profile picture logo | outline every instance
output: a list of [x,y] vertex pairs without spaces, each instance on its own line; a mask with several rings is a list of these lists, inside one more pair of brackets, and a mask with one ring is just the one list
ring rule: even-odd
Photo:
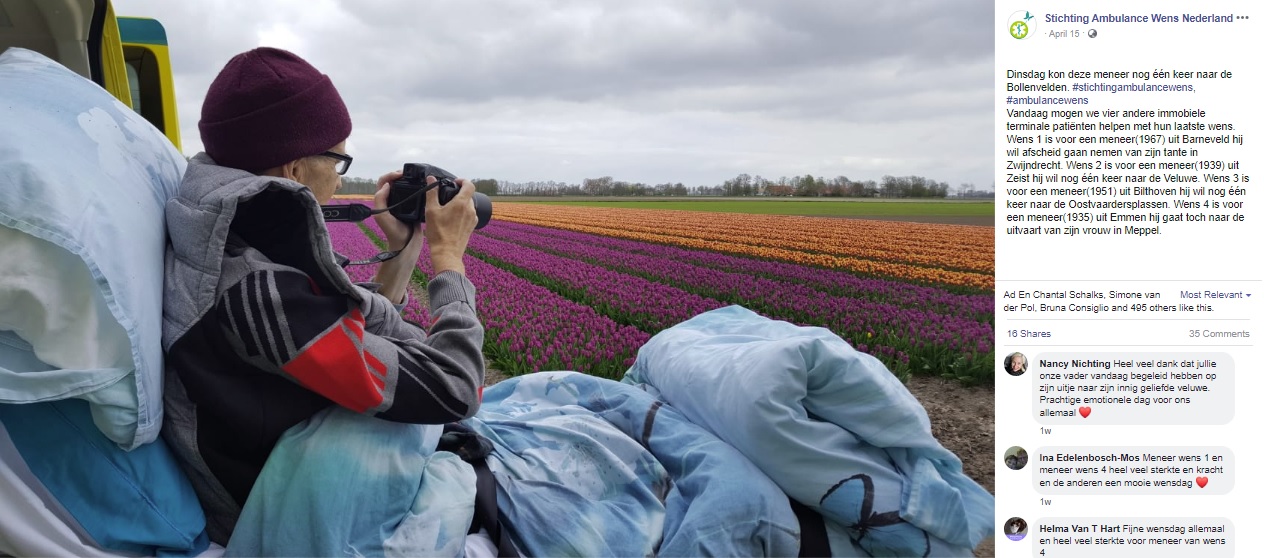
[[1035,17],[1031,15],[1029,11],[1020,11],[1012,13],[1008,21],[1008,33],[1015,39],[1023,40],[1034,35],[1035,29]]
[[1020,376],[1026,372],[1028,367],[1027,357],[1022,352],[1013,352],[1005,357],[1003,364],[1005,371],[1012,376]]
[[1012,446],[1004,453],[1004,462],[1006,466],[1012,470],[1020,470],[1024,468],[1029,459],[1028,452],[1023,448],[1019,446]]
[[1026,521],[1020,517],[1011,517],[1004,525],[1004,532],[1007,538],[1014,541],[1020,541],[1028,534],[1028,526]]

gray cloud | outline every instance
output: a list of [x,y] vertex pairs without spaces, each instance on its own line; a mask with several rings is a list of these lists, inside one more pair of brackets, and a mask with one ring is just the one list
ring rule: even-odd
[[992,4],[981,0],[957,2],[804,0],[789,2],[702,0],[622,2],[489,0],[480,2],[387,0],[257,1],[175,2],[156,0],[115,0],[118,14],[154,17],[164,23],[170,36],[186,152],[199,148],[196,127],[202,96],[215,74],[232,55],[262,44],[291,48],[333,77],[354,115],[355,176],[375,176],[409,160],[426,160],[464,175],[520,180],[578,180],[603,174],[630,181],[714,184],[742,172],[772,176],[803,174],[875,179],[885,174],[918,174],[952,183],[971,182],[987,187],[992,177]]

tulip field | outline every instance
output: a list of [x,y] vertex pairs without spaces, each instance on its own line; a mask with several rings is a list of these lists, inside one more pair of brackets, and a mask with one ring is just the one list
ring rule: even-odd
[[[860,350],[880,358],[896,375],[927,374],[949,377],[966,384],[990,383],[993,372],[993,232],[989,227],[773,215],[721,214],[690,211],[539,205],[497,201],[492,222],[474,234],[467,249],[466,270],[478,293],[477,307],[486,329],[485,353],[490,366],[511,375],[538,370],[573,370],[618,379],[635,358],[637,349],[655,333],[707,310],[738,304],[773,319],[828,328]],[[380,231],[370,219],[361,224],[329,223],[334,250],[357,261],[385,249]],[[429,314],[419,302],[432,269],[424,256],[414,276],[414,293],[403,315],[425,325]],[[352,280],[369,281],[374,266],[350,266]]]

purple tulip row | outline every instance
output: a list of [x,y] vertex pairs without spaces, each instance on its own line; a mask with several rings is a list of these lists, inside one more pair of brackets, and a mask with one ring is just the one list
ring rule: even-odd
[[545,237],[537,232],[510,227],[491,226],[483,234],[505,241],[614,269],[722,300],[754,307],[777,315],[781,319],[806,321],[818,325],[843,325],[842,318],[852,327],[872,331],[883,329],[920,329],[929,327],[972,336],[977,334],[980,322],[963,317],[928,311],[924,305],[908,308],[873,299],[835,296],[796,282],[722,270],[679,261],[666,254],[643,254],[606,246],[600,237],[569,239],[558,237]]
[[[711,309],[735,302],[776,319],[826,327],[853,342],[858,349],[876,355],[900,375],[912,370],[947,371],[960,377],[990,377],[993,350],[992,297],[960,294],[887,280],[859,278],[846,273],[708,252],[498,221],[472,236],[466,261],[467,275],[479,291],[478,305],[487,333],[485,352],[493,365],[511,374],[546,369],[573,369],[614,378],[620,377],[650,334]],[[371,256],[381,249],[381,231],[371,219],[364,224],[380,244],[373,247],[361,233],[357,256],[336,241],[335,249],[357,260]],[[428,257],[419,261],[419,285],[432,274]]]
[[[943,358],[976,352],[983,356],[991,350],[993,331],[991,324],[956,315],[939,313],[921,308],[909,308],[867,299],[833,296],[799,283],[719,270],[678,261],[665,255],[649,255],[606,247],[603,237],[591,236],[581,241],[542,235],[538,231],[491,225],[483,233],[506,244],[500,250],[511,252],[516,249],[519,257],[556,270],[593,265],[622,272],[651,281],[650,286],[638,285],[640,289],[670,292],[681,290],[745,306],[775,319],[825,327],[848,339],[868,343],[874,354],[897,359],[899,348],[920,357],[919,364],[944,366]],[[630,282],[626,279],[612,285],[616,289]],[[601,278],[603,274],[587,271],[588,275]]]
[[567,297],[590,306],[622,323],[628,324],[652,334],[704,312],[725,306],[725,303],[680,289],[568,257],[560,256],[480,234],[471,238],[468,249],[492,261],[515,268],[518,273]]
[[615,251],[640,254],[694,264],[719,270],[793,282],[821,290],[833,295],[867,299],[897,305],[965,316],[982,321],[991,322],[994,312],[994,297],[990,294],[958,294],[934,287],[910,284],[894,280],[861,277],[844,272],[790,263],[737,256],[702,250],[610,237],[525,224],[493,220],[482,233],[502,237],[507,231],[526,237],[541,237],[539,241],[558,239],[601,246]]
[[[333,250],[355,261],[365,260],[377,254],[382,249],[367,237],[363,229],[352,223],[332,223],[327,225]],[[416,286],[410,286],[408,300],[401,314],[404,318],[426,326],[429,322],[428,309],[422,306]],[[353,282],[360,283],[372,282],[377,268],[371,265],[349,265],[345,269]]]
[[[466,274],[478,292],[477,307],[486,331],[484,349],[491,365],[509,374],[517,374],[541,370],[575,370],[616,379],[620,378],[633,361],[637,350],[649,339],[649,335],[633,327],[619,324],[589,307],[567,299],[545,288],[468,255],[465,259]],[[434,273],[428,257],[421,257],[418,266],[426,278]],[[372,233],[382,239],[382,231],[371,220],[364,223]]]

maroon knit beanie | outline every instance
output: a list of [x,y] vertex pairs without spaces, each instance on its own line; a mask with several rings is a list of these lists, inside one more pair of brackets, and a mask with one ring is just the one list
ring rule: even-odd
[[275,48],[261,47],[238,55],[230,60],[212,83],[203,104],[199,128],[205,152],[219,165],[254,172],[263,171],[305,157],[320,154],[346,139],[351,133],[351,120],[346,107],[330,78],[293,53]]

